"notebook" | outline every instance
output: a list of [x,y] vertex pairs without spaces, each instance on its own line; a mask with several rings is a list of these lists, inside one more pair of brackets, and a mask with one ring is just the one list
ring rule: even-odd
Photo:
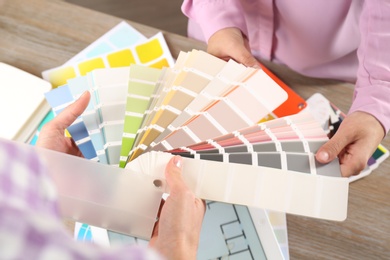
[[49,104],[45,101],[44,93],[51,89],[51,84],[38,77],[10,65],[4,63],[0,63],[0,119],[2,127],[0,129],[0,137],[16,141],[27,142],[35,132],[39,124],[46,114],[49,112],[50,108]]

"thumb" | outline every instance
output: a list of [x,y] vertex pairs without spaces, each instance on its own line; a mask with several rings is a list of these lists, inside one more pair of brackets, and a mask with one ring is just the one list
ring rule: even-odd
[[257,68],[255,69],[260,69],[260,66],[258,61],[257,60],[247,48],[240,48],[239,52],[237,52],[236,56],[232,58],[238,62],[239,62],[248,67]]
[[90,97],[90,93],[89,91],[85,91],[80,97],[80,98],[66,108],[53,119],[52,121],[54,121],[57,126],[63,130],[64,130],[72,124],[84,111],[87,107],[89,103]]
[[181,157],[177,155],[176,155],[169,161],[166,167],[165,174],[166,180],[171,191],[171,192],[176,190],[185,189],[186,189],[186,186],[182,177],[182,164],[183,162]]
[[345,136],[343,138],[341,133],[340,132],[340,128],[339,131],[326,143],[320,147],[316,154],[316,158],[318,162],[323,163],[327,163],[333,160],[341,153],[344,148],[348,145],[349,141]]

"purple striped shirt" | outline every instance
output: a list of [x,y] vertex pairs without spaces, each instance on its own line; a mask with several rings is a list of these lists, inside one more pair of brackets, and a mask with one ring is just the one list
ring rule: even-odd
[[73,239],[70,233],[63,224],[59,213],[55,188],[42,162],[33,149],[27,149],[15,143],[0,138],[0,259],[161,259],[152,249],[139,246],[126,246],[111,248],[101,247],[95,244],[78,242]]

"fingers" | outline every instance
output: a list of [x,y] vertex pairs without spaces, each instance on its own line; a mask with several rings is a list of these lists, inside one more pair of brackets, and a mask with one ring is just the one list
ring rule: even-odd
[[333,160],[339,156],[340,168],[342,176],[347,177],[359,174],[364,168],[367,161],[368,160],[364,160],[364,154],[362,154],[364,149],[356,149],[356,138],[353,134],[345,133],[341,127],[333,137],[318,150],[316,154],[316,159],[321,163],[328,163]]
[[152,232],[152,238],[150,242],[151,243],[153,244],[155,241],[154,241],[157,236],[158,238],[159,230],[159,221],[158,221],[160,217],[161,213],[162,210],[165,203],[165,200],[163,199],[161,199],[161,201],[157,216],[157,220],[155,224],[154,228]]
[[89,103],[90,99],[90,95],[89,91],[85,91],[80,97],[80,98],[66,108],[57,116],[49,123],[51,123],[62,130],[64,130],[72,124],[84,111],[87,107]]
[[347,154],[345,154],[346,158],[344,158],[340,159],[341,164],[340,165],[341,173],[343,177],[349,177],[354,175],[358,175],[366,166],[367,159],[363,158],[359,158],[355,155]]
[[233,56],[232,58],[238,62],[248,67],[251,67],[259,69],[260,68],[259,63],[253,55],[245,48],[240,48],[235,54],[234,58]]
[[243,40],[243,45],[239,46],[239,48],[237,48],[237,52],[231,52],[233,53],[233,57],[232,58],[238,62],[248,67],[259,69],[261,68],[258,61],[252,54],[250,50],[250,47],[249,42],[245,35],[242,34]]
[[205,207],[202,201],[196,198],[193,193],[186,185],[183,179],[182,173],[183,161],[180,156],[174,156],[168,163],[165,170],[165,177],[170,189],[170,193],[162,208],[158,225],[156,226],[149,244],[169,259],[196,259],[196,254],[199,242],[200,232],[205,211]]
[[75,143],[73,139],[65,137],[64,131],[68,127],[81,115],[88,105],[90,98],[90,94],[87,90],[81,97],[72,104],[63,110],[60,114],[44,125],[39,135],[36,145],[45,148],[74,155],[83,157],[81,152]]
[[348,116],[341,124],[334,136],[325,144],[317,151],[316,158],[319,162],[323,163],[327,163],[335,159],[339,154],[348,152],[344,149],[350,145],[361,139],[359,131],[359,127],[360,121],[359,124],[356,124],[355,120],[351,120]]
[[186,205],[189,201],[191,203],[195,202],[196,207],[199,208],[202,216],[204,215],[206,209],[206,205],[205,201],[196,197],[193,192],[189,189],[184,181],[182,174],[183,161],[180,156],[176,155],[168,162],[165,173],[167,183],[170,189],[170,196],[174,195],[175,197],[179,197]]
[[333,160],[342,152],[343,148],[349,144],[350,140],[344,136],[339,132],[337,132],[334,136],[317,151],[316,155],[316,159],[321,163],[327,163]]
[[225,28],[218,31],[211,36],[208,42],[208,46],[207,51],[211,54],[222,59],[226,60],[233,59],[238,62],[246,66],[256,68],[260,68],[259,62],[256,59],[252,54],[250,50],[249,41],[239,28],[229,27],[231,28]]
[[[316,155],[316,159],[321,163],[328,163],[338,156],[340,163],[342,176],[347,177],[359,174],[366,166],[368,160],[382,140],[384,133],[382,126],[373,116],[363,112],[354,112],[344,119],[335,135],[325,144],[319,149]],[[360,122],[366,122],[365,126]]]
[[173,192],[177,190],[187,189],[187,188],[182,177],[182,158],[179,156],[175,156],[167,163],[165,174],[168,185],[172,193]]

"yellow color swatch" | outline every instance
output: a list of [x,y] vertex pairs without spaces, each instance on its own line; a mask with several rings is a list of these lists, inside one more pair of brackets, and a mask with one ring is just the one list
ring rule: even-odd
[[94,69],[105,68],[105,66],[104,62],[102,58],[94,58],[96,59],[91,59],[84,62],[79,63],[78,66],[80,73],[81,76],[84,76],[89,72],[93,71]]
[[268,121],[273,120],[277,118],[274,114],[271,113],[267,115],[262,119],[257,123],[262,123]]
[[154,63],[150,65],[149,66],[149,67],[156,68],[160,69],[164,67],[170,67],[169,63],[168,63],[167,59],[164,58],[160,60],[155,63]]
[[126,49],[121,51],[120,51],[107,55],[107,59],[110,66],[111,67],[122,67],[129,66],[136,63],[132,52],[128,49]]
[[138,46],[137,45],[135,49],[142,64],[143,63],[147,63],[154,60],[163,55],[163,50],[160,43],[158,39],[154,39],[151,41],[147,42],[144,44]]
[[53,87],[54,88],[64,85],[67,83],[67,79],[76,77],[76,73],[73,67],[64,67],[57,70],[55,70],[49,74],[49,81],[52,83]]

